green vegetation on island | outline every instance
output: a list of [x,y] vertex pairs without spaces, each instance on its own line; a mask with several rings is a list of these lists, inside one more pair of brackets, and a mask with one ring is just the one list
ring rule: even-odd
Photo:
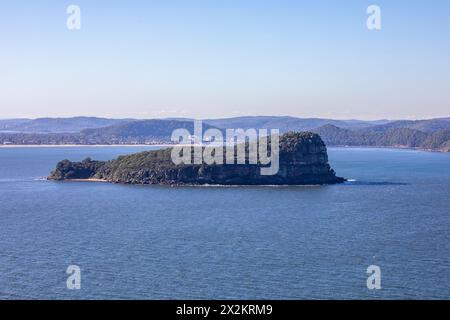
[[[133,184],[197,185],[291,185],[328,184],[343,183],[345,179],[338,177],[328,163],[328,157],[326,147],[319,135],[308,132],[300,133],[286,133],[280,137],[279,150],[279,171],[273,175],[262,175],[260,171],[262,166],[258,164],[204,164],[174,164],[171,157],[172,148],[144,152],[120,157],[110,161],[95,161],[88,159],[81,162],[72,162],[68,160],[64,160],[58,163],[56,168],[47,179],[52,180],[64,180],[97,179],[116,183]],[[224,148],[224,158],[226,153],[226,148]]]

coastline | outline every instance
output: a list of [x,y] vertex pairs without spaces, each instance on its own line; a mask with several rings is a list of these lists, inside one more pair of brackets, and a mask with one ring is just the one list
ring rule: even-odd
[[125,185],[142,186],[155,186],[174,187],[201,188],[206,188],[210,187],[223,188],[229,188],[252,187],[268,187],[272,188],[301,187],[317,187],[328,186],[324,184],[309,184],[301,185],[303,184],[294,185],[290,185],[286,184],[282,185],[273,185],[269,184],[255,185],[250,184],[248,185],[237,185],[215,184],[128,184],[120,182],[113,182],[108,180],[92,178],[84,179],[75,179],[55,180],[46,178],[45,180],[48,181],[73,182],[80,182],[101,183],[105,183]]
[[359,146],[337,145],[327,145],[328,150],[329,149],[335,148],[348,149],[387,149],[394,150],[415,151],[423,152],[444,153],[450,153],[450,149],[449,151],[437,149],[428,149],[412,147],[396,146]]
[[22,145],[13,144],[9,145],[0,145],[0,148],[58,148],[81,147],[135,147],[172,147],[175,145],[169,144],[151,144],[153,145],[145,144],[102,144],[94,145],[72,144],[49,145],[44,144],[38,145],[39,144],[33,145],[26,144]]
[[[110,181],[101,179],[91,178],[87,178],[89,179],[71,179],[63,180],[61,181],[68,182],[96,182],[111,183]],[[45,180],[50,181],[58,181],[56,180],[48,179],[48,178]]]
[[[154,144],[150,145],[148,144],[99,144],[95,145],[77,144],[71,144],[49,145],[45,144],[37,145],[39,144],[32,145],[28,144],[20,145],[15,144],[7,145],[0,145],[0,149],[15,148],[59,148],[82,147],[90,148],[103,147],[151,147],[168,148],[173,147],[178,145],[176,144]],[[418,151],[425,152],[446,153],[450,153],[450,149],[449,151],[437,149],[427,149],[410,147],[398,146],[359,146],[337,145],[327,145],[327,148],[362,149],[381,149],[404,150]]]

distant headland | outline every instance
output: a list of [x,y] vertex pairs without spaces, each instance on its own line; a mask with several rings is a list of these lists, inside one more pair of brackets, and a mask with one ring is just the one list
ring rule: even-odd
[[[407,148],[446,152],[450,152],[450,117],[421,120],[379,120],[375,121],[353,120],[343,120],[312,118],[300,118],[284,116],[247,116],[241,117],[218,119],[203,119],[204,129],[215,128],[223,131],[229,128],[255,128],[278,129],[280,133],[306,131],[318,133],[328,146],[373,147]],[[111,119],[91,117],[74,117],[70,118],[8,119],[0,121],[0,145],[7,146],[44,146],[83,145],[153,145],[170,144],[170,136],[174,129],[181,128],[192,130],[194,120],[181,118],[139,120],[135,119]]]

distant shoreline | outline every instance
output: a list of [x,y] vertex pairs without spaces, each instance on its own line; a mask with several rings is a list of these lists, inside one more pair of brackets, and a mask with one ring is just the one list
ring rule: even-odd
[[429,149],[413,147],[395,146],[356,146],[336,145],[327,146],[327,148],[353,149],[384,149],[412,151],[428,152],[439,153],[450,153],[450,151],[443,150],[437,149]]
[[[168,148],[176,146],[176,144],[154,144],[150,145],[146,144],[100,144],[96,145],[74,144],[46,145],[48,144],[35,145],[23,144],[25,145],[10,144],[12,145],[0,145],[0,149],[5,148],[58,148],[81,147],[95,148],[98,147],[155,147]],[[359,148],[370,149],[382,149],[403,150],[407,150],[427,152],[444,153],[449,153],[447,150],[415,148],[414,147],[392,146],[358,146],[336,145],[327,145],[327,148],[357,149]]]
[[95,145],[73,144],[64,144],[56,145],[38,144],[34,145],[26,144],[22,145],[18,144],[8,144],[6,145],[0,145],[0,148],[54,148],[77,147],[172,147],[175,145],[169,144],[154,144],[150,145],[146,144],[101,144]]

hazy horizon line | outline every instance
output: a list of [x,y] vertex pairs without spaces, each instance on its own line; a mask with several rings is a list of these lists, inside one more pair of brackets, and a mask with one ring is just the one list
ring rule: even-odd
[[360,118],[356,117],[352,118],[338,117],[305,116],[301,116],[277,114],[278,115],[270,114],[261,114],[257,115],[251,114],[245,115],[236,115],[212,117],[200,117],[178,116],[155,116],[151,117],[129,116],[118,117],[112,116],[90,115],[80,115],[48,116],[36,116],[28,117],[24,116],[12,117],[0,117],[0,121],[9,120],[27,120],[50,119],[62,119],[85,118],[112,119],[110,120],[123,120],[127,119],[132,120],[174,120],[178,119],[199,120],[217,120],[224,119],[247,118],[261,118],[265,117],[303,119],[319,119],[345,121],[365,121],[369,122],[384,121],[399,121],[404,120],[411,121],[432,120],[445,119],[450,118],[450,115],[446,115],[431,117],[427,117],[419,118],[421,117],[401,118]]

